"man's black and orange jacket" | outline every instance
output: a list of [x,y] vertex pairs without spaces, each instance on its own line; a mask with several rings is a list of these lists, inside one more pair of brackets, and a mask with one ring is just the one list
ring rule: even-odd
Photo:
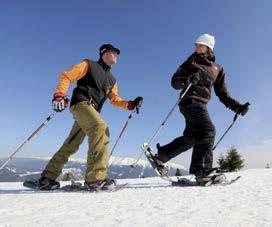
[[71,106],[79,102],[84,101],[88,101],[92,102],[97,110],[100,111],[106,99],[109,98],[110,101],[114,106],[126,109],[128,109],[128,103],[130,102],[123,99],[118,95],[118,85],[116,80],[112,74],[109,67],[101,60],[97,62],[91,60],[85,59],[80,63],[75,65],[70,69],[62,73],[60,77],[60,81],[55,91],[55,95],[66,95],[70,84],[77,81],[77,85],[73,92],[71,102]]

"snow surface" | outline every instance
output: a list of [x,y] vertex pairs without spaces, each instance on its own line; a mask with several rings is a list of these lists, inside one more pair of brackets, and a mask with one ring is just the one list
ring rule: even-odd
[[[140,179],[126,179],[118,180],[118,183],[130,182],[129,187],[121,191],[110,193],[105,192],[99,193],[36,192],[23,188],[22,183],[17,182],[11,183],[0,183],[0,226],[176,226],[184,227],[189,226],[243,226],[247,227],[256,226],[272,226],[272,169],[254,169],[233,173],[228,173],[227,178],[233,178],[241,174],[242,178],[234,184],[226,186],[197,187],[173,187],[167,182],[157,177]],[[62,182],[62,186],[66,183]]]

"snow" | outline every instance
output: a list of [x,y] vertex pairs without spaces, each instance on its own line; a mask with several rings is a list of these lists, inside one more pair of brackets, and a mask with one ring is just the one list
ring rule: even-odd
[[[22,183],[17,182],[11,183],[0,183],[0,226],[176,226],[180,226],[184,227],[191,226],[232,226],[244,226],[248,227],[255,226],[272,226],[272,169],[254,169],[233,173],[228,173],[227,178],[233,178],[241,174],[242,178],[232,185],[225,186],[197,187],[173,187],[167,182],[157,177],[140,179],[126,179],[118,180],[118,183],[130,182],[129,188],[113,193],[101,192],[103,193],[76,193],[54,192],[31,192],[31,190],[23,188]],[[66,183],[61,182],[63,186]]]

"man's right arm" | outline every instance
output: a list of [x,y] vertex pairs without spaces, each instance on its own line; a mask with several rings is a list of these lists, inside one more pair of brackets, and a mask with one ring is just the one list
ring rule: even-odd
[[65,96],[69,88],[70,84],[82,78],[86,73],[89,67],[89,64],[87,60],[85,60],[80,63],[75,65],[71,68],[69,70],[65,71],[60,75],[60,79],[56,89],[55,92],[56,93],[63,93]]
[[69,88],[70,84],[82,78],[86,73],[89,67],[89,63],[86,59],[80,63],[75,65],[67,71],[65,71],[61,74],[59,83],[58,83],[57,87],[53,96],[52,104],[53,108],[56,112],[62,112],[68,105],[69,100],[66,96],[66,94]]

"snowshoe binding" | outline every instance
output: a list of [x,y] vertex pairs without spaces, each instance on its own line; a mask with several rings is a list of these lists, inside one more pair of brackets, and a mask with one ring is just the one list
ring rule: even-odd
[[195,179],[198,184],[202,186],[208,186],[212,184],[221,184],[225,182],[227,180],[225,175],[222,173],[218,173],[218,168],[213,168],[209,170],[202,170],[195,174]]
[[105,180],[93,182],[89,182],[85,181],[84,186],[88,191],[94,191],[107,190],[111,190],[115,188],[116,186],[117,185],[115,180],[113,179],[106,178]]

